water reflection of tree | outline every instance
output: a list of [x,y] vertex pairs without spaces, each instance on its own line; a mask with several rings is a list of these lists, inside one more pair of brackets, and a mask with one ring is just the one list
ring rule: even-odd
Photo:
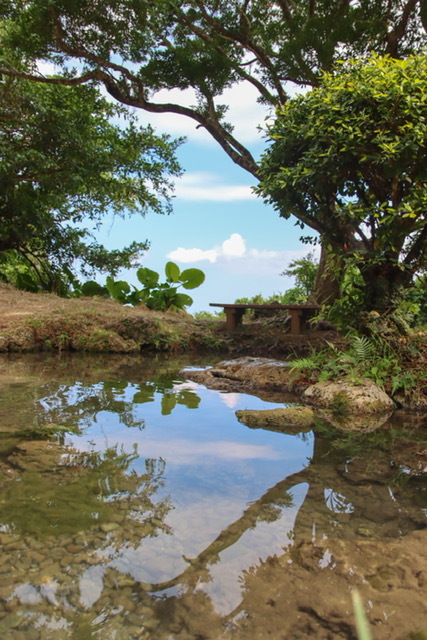
[[[70,452],[60,446],[52,451],[52,445],[45,443],[47,456],[45,468],[34,470],[30,465],[15,478],[5,478],[1,484],[0,526],[8,530],[23,534],[31,533],[34,537],[65,534],[71,535],[80,532],[89,539],[96,532],[98,544],[104,536],[106,545],[110,544],[108,531],[117,527],[126,532],[128,544],[139,544],[141,538],[170,530],[163,521],[171,506],[167,499],[155,502],[154,497],[164,483],[165,462],[161,460],[147,459],[145,463],[145,473],[137,474],[132,468],[132,463],[140,457],[135,444],[133,453],[127,453],[116,446],[108,448],[103,452]],[[19,468],[22,457],[12,450],[7,460],[13,469]],[[37,455],[43,456],[43,451],[37,448]]]
[[177,382],[177,376],[170,374],[162,374],[156,378],[147,382],[140,382],[133,384],[121,379],[108,379],[89,384],[81,382],[68,385],[51,382],[39,386],[15,385],[3,389],[1,404],[9,408],[5,412],[4,419],[0,418],[0,424],[10,422],[10,406],[16,407],[12,415],[15,428],[20,425],[28,427],[32,424],[37,427],[50,423],[62,424],[71,427],[87,428],[101,420],[102,414],[111,413],[117,416],[119,423],[127,427],[141,429],[145,428],[145,420],[141,418],[138,405],[153,402],[160,396],[161,415],[169,415],[178,404],[191,409],[198,408],[201,399],[194,391]]
[[[33,453],[42,456],[42,446],[47,448],[46,460],[37,460],[38,471],[31,468],[31,461],[22,460],[19,450],[10,452],[2,467],[4,474],[0,482],[0,537],[3,548],[0,557],[2,581],[2,599],[7,595],[11,604],[5,609],[0,601],[0,637],[6,637],[11,623],[22,634],[33,634],[33,624],[43,629],[43,638],[52,638],[50,628],[69,628],[70,635],[60,633],[62,637],[94,637],[88,627],[83,633],[80,623],[89,618],[86,614],[81,617],[82,609],[81,595],[86,576],[95,567],[100,567],[108,578],[109,555],[125,548],[137,548],[143,539],[171,532],[164,520],[172,505],[167,498],[155,500],[155,496],[164,485],[165,463],[162,459],[146,459],[144,473],[136,473],[131,464],[140,457],[136,447],[132,453],[127,453],[115,446],[102,452],[79,453],[51,443],[38,443]],[[123,588],[123,577],[115,574],[113,589]],[[17,598],[21,609],[27,611],[26,615],[14,613],[13,603]],[[25,442],[25,452],[31,452],[31,443]],[[15,477],[7,477],[7,463]],[[19,473],[15,470],[21,465],[27,466]],[[11,569],[5,574],[3,569],[11,564]]]
[[[409,457],[413,457],[414,446],[417,447],[417,440],[397,433],[395,441],[391,444],[390,430],[365,434],[342,434],[331,428],[323,428],[315,434],[313,452],[307,467],[283,479],[247,508],[241,517],[222,531],[218,537],[194,559],[189,560],[190,566],[180,575],[164,583],[153,585],[153,590],[164,590],[181,583],[196,584],[199,571],[204,571],[218,561],[219,554],[237,542],[247,530],[253,528],[261,521],[272,521],[280,517],[284,508],[293,506],[291,493],[292,488],[302,483],[308,484],[308,490],[296,517],[293,532],[294,541],[332,536],[352,538],[359,536],[384,537],[393,537],[427,525],[427,514],[423,513],[422,506],[427,506],[427,473],[407,472],[409,461],[402,460],[401,465],[396,465],[395,458],[396,450],[401,453],[406,448]],[[404,465],[406,469],[402,483],[402,469]]]
[[[102,574],[102,593],[95,608],[84,613],[92,630],[105,636],[125,633],[128,609],[114,606],[114,597],[128,591],[127,602],[146,611],[139,619],[152,640],[173,636],[177,638],[220,637],[227,621],[244,608],[237,609],[225,618],[216,613],[212,601],[200,585],[212,580],[212,568],[222,561],[221,554],[236,545],[242,536],[261,522],[275,521],[292,503],[292,488],[304,482],[309,487],[294,523],[294,548],[313,538],[368,539],[373,541],[398,535],[426,526],[427,488],[426,475],[415,452],[422,449],[408,433],[396,433],[386,429],[368,434],[347,434],[325,427],[316,432],[313,453],[306,468],[284,478],[250,505],[238,519],[227,527],[195,558],[186,559],[188,566],[178,575],[158,584],[143,584],[113,568],[110,559],[129,546],[137,548],[145,537],[166,531],[165,515],[172,506],[165,500],[155,501],[155,495],[163,485],[164,467],[163,461],[148,461],[144,474],[136,474],[130,470],[137,453],[127,454],[117,448],[105,452],[75,455],[59,470],[42,472],[24,471],[18,484],[12,479],[4,480],[1,487],[3,504],[0,508],[0,526],[26,536],[31,532],[38,541],[43,537],[54,548],[61,548],[75,533],[83,549],[56,579],[62,598],[60,608],[65,618],[79,620],[81,610],[74,600],[88,567],[87,558]],[[142,428],[143,424],[131,405],[153,402],[157,393],[163,396],[162,414],[167,415],[178,404],[197,406],[199,400],[193,392],[175,385],[176,376],[167,374],[149,382],[125,382],[126,376],[109,378],[97,384],[95,393],[84,381],[73,390],[67,384],[48,383],[43,386],[44,407],[36,405],[40,387],[22,390],[27,406],[36,407],[36,421],[41,424],[48,422],[85,425],[97,420],[101,411],[119,412],[123,425]],[[46,609],[29,606],[42,627],[50,625]],[[20,388],[16,387],[7,402],[20,407]],[[80,637],[74,625],[69,637]],[[150,627],[150,618],[159,625]],[[269,561],[262,560],[259,569]]]
[[[161,462],[149,461],[145,474],[137,476],[128,473],[132,457],[114,449],[104,456],[95,453],[74,462],[72,473],[76,473],[86,486],[86,493],[78,498],[92,509],[100,500],[107,511],[99,513],[97,525],[83,534],[86,553],[94,551],[96,564],[102,568],[102,593],[95,608],[85,614],[94,630],[101,630],[106,636],[126,630],[128,610],[140,611],[140,625],[152,640],[173,636],[174,638],[221,637],[229,621],[244,610],[243,604],[225,617],[216,612],[212,600],[200,585],[211,580],[211,568],[221,560],[221,554],[234,546],[247,531],[256,528],[258,523],[274,521],[288,508],[293,506],[292,488],[302,483],[308,484],[308,490],[296,518],[293,531],[295,550],[314,538],[380,539],[401,534],[426,525],[426,516],[421,507],[425,506],[426,486],[426,472],[418,463],[419,442],[409,434],[391,434],[389,429],[359,436],[341,434],[335,430],[321,429],[315,436],[313,454],[305,468],[284,478],[247,507],[242,516],[228,526],[195,558],[187,559],[188,566],[182,573],[162,583],[146,584],[136,581],[131,574],[123,575],[109,563],[108,549],[119,551],[130,545],[137,547],[145,536],[164,530],[159,524],[170,505],[159,503],[154,505],[153,496],[161,485],[164,471]],[[68,606],[76,613],[72,584],[66,583],[63,591],[64,617]],[[254,580],[245,581],[245,604],[258,570],[268,565],[269,560],[265,559],[249,573]],[[99,525],[105,522],[119,522],[113,518],[123,510],[125,517],[113,532]],[[86,564],[74,575],[67,580],[78,581],[84,576]],[[113,607],[118,591],[124,603],[122,609]],[[107,553],[104,557],[98,553],[104,548]],[[37,605],[30,608],[37,614]]]
[[[308,484],[308,490],[296,517],[292,534],[294,547],[326,539],[373,540],[391,539],[427,525],[427,471],[417,463],[420,432],[404,433],[389,428],[369,434],[344,434],[324,425],[315,435],[313,454],[306,468],[283,479],[252,503],[240,518],[223,530],[217,538],[195,558],[189,561],[189,567],[179,575],[165,582],[146,586],[155,594],[165,593],[174,586],[180,585],[180,594],[154,601],[153,606],[160,621],[158,632],[153,638],[159,637],[180,620],[183,637],[197,633],[201,622],[195,614],[197,610],[208,621],[210,630],[218,627],[220,620],[206,594],[198,590],[198,584],[210,582],[210,568],[219,561],[220,554],[235,543],[267,513],[272,521],[283,509],[292,505],[290,498],[292,488],[301,483]],[[243,610],[241,606],[221,621],[223,625]],[[194,606],[194,613],[191,617],[184,613]],[[322,558],[315,558],[315,565],[319,562]],[[260,561],[260,566],[265,565],[266,561]],[[174,637],[182,637],[176,632]]]

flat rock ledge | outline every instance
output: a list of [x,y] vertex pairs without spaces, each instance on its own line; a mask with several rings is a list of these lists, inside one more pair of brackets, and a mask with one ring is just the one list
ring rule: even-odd
[[292,434],[307,431],[313,428],[319,420],[326,421],[339,429],[369,431],[378,428],[389,419],[394,409],[394,402],[379,386],[369,379],[363,379],[357,382],[351,381],[329,381],[317,383],[310,386],[296,386],[290,373],[290,369],[287,363],[266,358],[250,357],[244,357],[233,360],[221,361],[213,367],[203,370],[184,370],[183,374],[190,379],[203,384],[209,388],[227,391],[237,391],[255,394],[264,399],[285,403],[290,401],[295,403],[299,400],[305,406],[297,406],[268,410],[247,410],[235,412],[239,421],[251,428],[260,428]]
[[279,408],[268,410],[240,410],[235,412],[237,417],[240,422],[251,428],[258,428],[281,432],[293,435],[299,433],[310,431],[315,426],[316,418],[314,411],[311,408],[303,406],[294,406],[296,407]]
[[186,370],[182,372],[187,378],[200,383],[209,388],[227,391],[237,391],[256,394],[267,399],[286,402],[288,400],[295,402],[295,397],[289,398],[290,394],[301,394],[306,387],[297,386],[293,381],[288,363],[272,359],[259,357],[243,357],[219,362],[214,366],[203,370]]

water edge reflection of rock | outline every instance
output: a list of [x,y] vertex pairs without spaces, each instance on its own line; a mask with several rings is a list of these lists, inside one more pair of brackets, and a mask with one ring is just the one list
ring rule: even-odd
[[[131,467],[139,453],[114,446],[88,452],[72,450],[64,442],[43,443],[17,437],[9,410],[1,442],[2,500],[0,507],[1,576],[0,635],[4,640],[133,639],[168,640],[282,638],[355,638],[350,592],[357,585],[366,604],[375,639],[409,639],[412,632],[426,630],[425,613],[427,574],[427,446],[423,424],[391,422],[371,433],[343,433],[326,424],[317,426],[311,457],[245,506],[197,555],[183,555],[183,570],[174,573],[169,570],[175,566],[167,554],[157,559],[168,579],[156,582],[137,579],[130,561],[153,536],[173,536],[167,516],[179,508],[162,493],[168,461],[148,457],[142,473]],[[60,424],[78,417],[80,424],[101,420],[103,396],[132,432],[146,428],[134,406],[142,399],[159,403],[159,414],[173,416],[174,407],[195,408],[203,405],[195,389],[186,388],[157,363],[161,375],[148,371],[150,379],[132,388],[132,397],[142,392],[130,405],[124,393],[135,366],[129,360],[111,375],[103,373],[109,384],[100,386],[99,374],[71,393],[69,380],[58,380],[43,397],[44,409],[34,379],[28,386],[23,379],[12,388],[26,422],[32,418],[39,426],[46,419]],[[295,489],[304,485],[304,495],[290,529],[283,529],[283,548],[269,553],[268,538],[264,556],[248,566],[241,566],[239,600],[219,611],[212,596],[220,580],[224,581],[235,557],[235,550],[250,532],[265,531],[295,509]],[[2,408],[7,406],[4,386]],[[92,383],[97,393],[88,393]]]

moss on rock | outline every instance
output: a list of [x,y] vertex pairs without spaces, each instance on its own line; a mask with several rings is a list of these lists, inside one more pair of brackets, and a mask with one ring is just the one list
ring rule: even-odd
[[291,434],[309,431],[312,429],[315,423],[315,417],[314,413],[309,407],[299,406],[293,407],[279,408],[268,410],[242,410],[236,411],[236,416],[240,422],[251,428],[259,428]]

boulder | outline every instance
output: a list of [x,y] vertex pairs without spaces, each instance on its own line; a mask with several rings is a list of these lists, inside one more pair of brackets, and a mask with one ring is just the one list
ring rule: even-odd
[[368,379],[363,379],[357,382],[353,381],[326,381],[317,383],[310,386],[305,390],[302,396],[303,402],[320,409],[326,409],[331,411],[336,415],[344,415],[352,413],[359,415],[387,413],[393,410],[394,404],[391,398],[377,385],[372,381]]
[[262,410],[242,410],[236,411],[236,416],[240,422],[251,428],[258,428],[292,434],[310,431],[313,427],[315,422],[315,417],[314,413],[309,407],[299,406],[282,408]]

